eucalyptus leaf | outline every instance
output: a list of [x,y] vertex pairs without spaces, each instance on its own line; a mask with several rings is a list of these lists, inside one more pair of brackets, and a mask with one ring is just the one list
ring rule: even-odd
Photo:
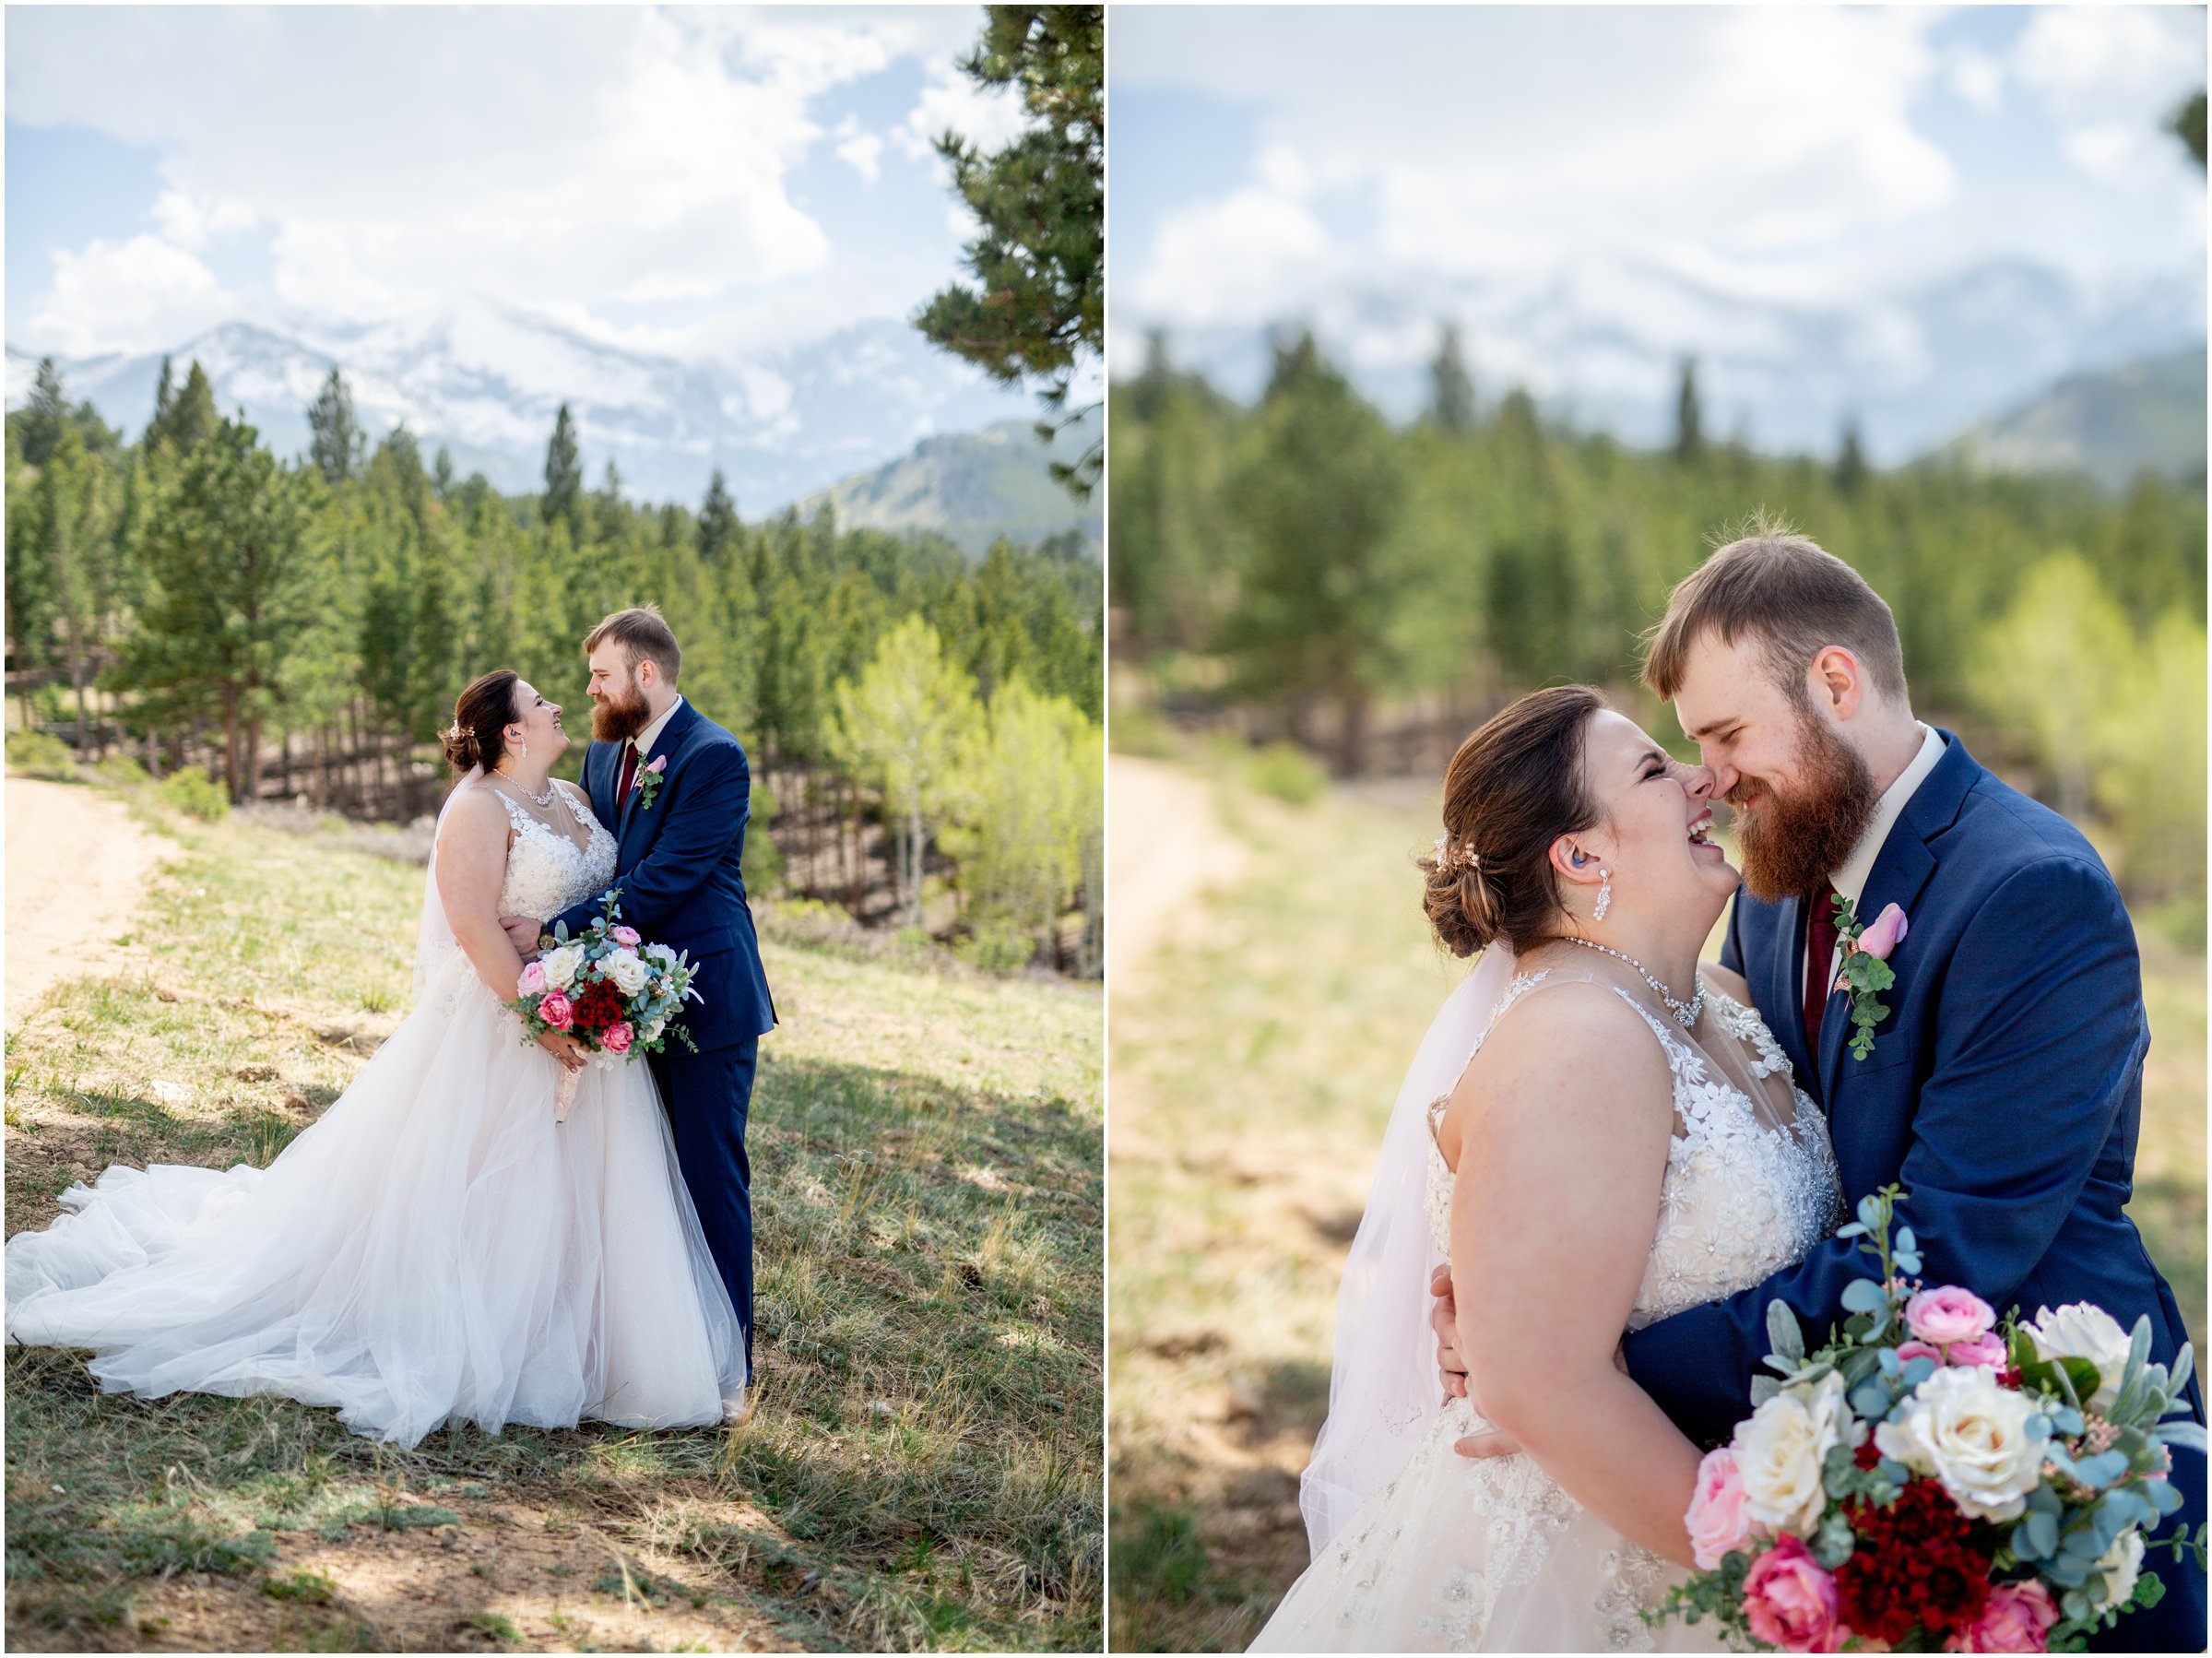
[[1893,1396],[1889,1389],[1877,1379],[1871,1379],[1851,1391],[1848,1397],[1850,1405],[1856,1414],[1864,1418],[1877,1420],[1887,1417],[1892,1406]]
[[1749,1392],[1750,1401],[1755,1410],[1780,1393],[1782,1383],[1777,1378],[1765,1376],[1755,1376],[1752,1380]]
[[2027,1517],[2016,1530],[2016,1545],[2025,1557],[2040,1559],[2049,1557],[2055,1553],[2058,1545],[2058,1531],[2056,1517],[2047,1510],[2030,1510]]
[[1802,1330],[1796,1318],[1785,1302],[1778,1298],[1768,1302],[1766,1317],[1767,1334],[1772,1353],[1802,1360],[1806,1353]]
[[1913,1229],[1909,1226],[1899,1227],[1895,1242],[1895,1250],[1900,1252],[1916,1251],[1917,1244]]
[[1881,1285],[1872,1279],[1862,1278],[1853,1280],[1845,1285],[1840,1297],[1842,1306],[1849,1311],[1869,1313],[1887,1309],[1889,1298]]

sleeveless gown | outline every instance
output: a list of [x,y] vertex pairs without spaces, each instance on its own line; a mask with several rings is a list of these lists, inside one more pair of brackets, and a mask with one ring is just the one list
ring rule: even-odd
[[[1456,1454],[1454,1441],[1492,1426],[1460,1398],[1443,1409],[1409,1461],[1318,1554],[1253,1643],[1252,1651],[1474,1652],[1716,1651],[1714,1624],[1647,1626],[1640,1616],[1687,1574],[1591,1516],[1528,1455],[1475,1462]],[[1795,1261],[1841,1221],[1842,1202],[1837,1167],[1820,1108],[1793,1084],[1786,1058],[1757,1013],[1709,986],[1705,1024],[1749,1084],[1795,1102],[1788,1121],[1764,1121],[1750,1095],[1673,1026],[1614,985],[1650,1028],[1670,1061],[1676,1126],[1662,1180],[1659,1223],[1630,1320],[1631,1329],[1752,1286]],[[1431,1138],[1426,1202],[1435,1246],[1448,1255],[1452,1174]],[[1490,1024],[1544,982],[1596,982],[1549,970],[1520,976],[1505,989]]]
[[[344,1094],[266,1167],[115,1167],[62,1194],[63,1216],[6,1244],[6,1335],[25,1343],[91,1349],[89,1370],[106,1392],[278,1394],[334,1409],[351,1431],[409,1447],[447,1422],[567,1427],[585,1416],[643,1428],[715,1424],[741,1403],[747,1378],[741,1331],[680,1174],[669,1128],[644,1062],[586,1067],[565,1122],[555,1122],[561,1064],[535,1042],[450,942],[430,960],[418,1004]],[[584,809],[571,805],[590,837],[582,847],[499,792],[515,826],[498,913],[547,918],[606,888],[615,870],[615,841]]]

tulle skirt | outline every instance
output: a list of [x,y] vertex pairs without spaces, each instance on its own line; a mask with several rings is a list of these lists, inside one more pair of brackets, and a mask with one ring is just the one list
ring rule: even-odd
[[1727,1650],[1709,1618],[1692,1628],[1675,1619],[1653,1628],[1642,1617],[1688,1574],[1612,1530],[1583,1510],[1527,1455],[1477,1462],[1458,1456],[1453,1442],[1486,1425],[1462,1399],[1443,1411],[1399,1475],[1371,1498],[1300,1576],[1249,1650],[1257,1652],[1711,1652]]
[[643,1060],[586,1070],[565,1122],[555,1121],[560,1064],[533,1044],[456,952],[449,953],[418,1006],[330,1108],[266,1167],[115,1167],[62,1194],[63,1215],[43,1231],[20,1233],[6,1244],[6,1335],[27,1343],[91,1349],[90,1371],[107,1392],[278,1394],[335,1409],[353,1432],[409,1446],[445,1422],[571,1427],[586,1416],[644,1428],[714,1424],[742,1403],[746,1377],[741,1329],[699,1226],[650,1072]]

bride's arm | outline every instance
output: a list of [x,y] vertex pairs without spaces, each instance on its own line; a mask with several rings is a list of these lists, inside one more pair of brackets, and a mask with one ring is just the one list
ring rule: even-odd
[[1672,1080],[1665,1056],[1633,1011],[1607,989],[1567,984],[1530,998],[1499,1023],[1450,1102],[1438,1142],[1456,1171],[1450,1221],[1460,1342],[1481,1407],[1584,1507],[1632,1540],[1686,1567],[1693,1563],[1685,1516],[1693,1494],[1699,1453],[1614,1359],[1652,1248],[1674,1116]]
[[[497,801],[480,791],[455,802],[437,838],[435,874],[440,899],[458,945],[482,980],[503,1002],[514,999],[524,964],[497,915],[497,902],[504,882],[509,829],[506,815]],[[566,1036],[549,1031],[539,1043],[573,1068],[581,1061],[582,1048]]]

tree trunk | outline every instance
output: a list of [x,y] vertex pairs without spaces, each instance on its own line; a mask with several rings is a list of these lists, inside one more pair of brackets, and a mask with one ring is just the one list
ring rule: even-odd
[[917,799],[910,808],[908,835],[911,867],[910,898],[911,907],[911,925],[924,927],[922,887],[923,857],[922,850],[922,824]]
[[226,792],[234,804],[240,800],[241,772],[239,764],[240,728],[239,693],[235,686],[226,685],[223,695],[224,748],[223,764]]
[[262,716],[256,712],[246,719],[245,781],[246,799],[257,803],[260,798]]
[[160,752],[158,732],[149,727],[146,735],[146,764],[150,777],[158,780],[161,776]]

